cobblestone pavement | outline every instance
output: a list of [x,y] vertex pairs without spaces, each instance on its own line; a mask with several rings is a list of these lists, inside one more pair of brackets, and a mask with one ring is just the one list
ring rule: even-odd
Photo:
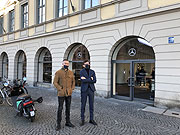
[[180,131],[179,127],[180,123],[180,119],[178,118],[161,115],[142,111],[142,110],[146,105],[134,102],[121,101],[119,100],[108,98],[110,99],[106,99],[98,97],[95,98],[95,120],[98,124],[98,126],[95,126],[88,123],[89,117],[88,106],[86,106],[86,121],[85,125],[81,127],[79,124],[80,122],[80,93],[78,92],[73,93],[72,103],[71,110],[71,119],[72,123],[77,127],[71,128],[65,126],[65,121],[64,112],[63,115],[62,128],[59,132],[55,131],[56,122],[57,102],[56,90],[50,90],[34,88],[28,88],[29,91],[34,99],[40,96],[43,96],[44,100],[42,104],[36,104],[35,107],[37,109],[36,118],[33,123],[23,117],[15,117],[16,113],[12,107],[10,107],[6,104],[0,106],[0,135],[62,135],[180,135]]

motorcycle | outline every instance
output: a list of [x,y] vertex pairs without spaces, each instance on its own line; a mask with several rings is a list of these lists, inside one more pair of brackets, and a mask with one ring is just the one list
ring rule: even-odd
[[28,91],[26,87],[25,87],[27,83],[26,82],[27,78],[26,80],[26,77],[23,77],[22,81],[21,79],[15,79],[13,83],[15,84],[13,85],[17,85],[23,92],[24,90],[24,93],[28,94]]
[[33,100],[31,96],[30,95],[25,92],[27,91],[22,90],[22,85],[17,83],[17,80],[13,80],[14,86],[12,87],[11,96],[13,103],[13,105],[15,109],[17,112],[17,116],[23,116],[28,119],[32,122],[35,120],[36,110],[34,106],[35,102],[42,103],[43,99],[44,98],[40,97],[37,100]]

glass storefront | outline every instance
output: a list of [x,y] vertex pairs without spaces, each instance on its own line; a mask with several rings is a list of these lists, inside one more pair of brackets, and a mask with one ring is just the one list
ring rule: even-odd
[[129,100],[139,99],[152,100],[154,99],[155,81],[155,57],[153,49],[149,44],[144,44],[138,41],[138,38],[132,38],[128,40],[127,40],[118,46],[116,52],[115,51],[116,56],[114,56],[114,60],[112,60],[113,70],[113,96],[119,96],[125,98]]

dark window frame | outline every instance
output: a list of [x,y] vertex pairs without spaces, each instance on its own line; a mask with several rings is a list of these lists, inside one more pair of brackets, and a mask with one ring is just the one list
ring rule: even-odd
[[[28,3],[26,3],[21,6],[22,8],[22,12],[21,10],[22,14],[22,28],[27,28],[28,26],[29,16],[28,12],[29,14],[29,10]],[[26,9],[27,7],[26,11],[24,10],[26,6]]]
[[10,11],[9,14],[9,32],[13,32],[15,29],[15,13],[14,9]]
[[[60,17],[67,15],[68,13],[68,0],[61,0],[57,0],[57,15],[55,16]],[[62,14],[60,16],[60,10],[62,10]],[[60,1],[62,5],[62,7],[60,7],[60,6]],[[67,5],[65,5],[65,1],[66,1]],[[67,10],[67,13],[64,11]]]
[[[45,22],[46,17],[45,19],[46,13],[46,9],[45,4],[46,6],[46,0],[38,0],[37,3],[37,14],[38,12],[37,16],[38,14],[37,19],[37,24],[39,24]],[[45,11],[43,15],[43,9]]]
[[4,18],[2,17],[0,17],[0,35],[2,35],[4,30],[3,31],[3,26],[4,22],[3,24]]
[[[87,6],[86,8],[86,4],[85,6],[87,0],[83,0],[83,9],[87,9],[97,6],[98,4],[97,5],[93,5],[93,0],[88,0],[91,2],[89,3],[87,4],[91,4],[89,5],[90,7]],[[98,1],[98,3],[99,3],[99,2]]]

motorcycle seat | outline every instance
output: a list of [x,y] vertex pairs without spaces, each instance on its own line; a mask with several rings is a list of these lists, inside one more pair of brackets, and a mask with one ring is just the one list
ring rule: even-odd
[[18,96],[16,100],[18,101],[21,100],[26,100],[30,98],[31,98],[31,96],[27,94],[23,94],[19,96]]

